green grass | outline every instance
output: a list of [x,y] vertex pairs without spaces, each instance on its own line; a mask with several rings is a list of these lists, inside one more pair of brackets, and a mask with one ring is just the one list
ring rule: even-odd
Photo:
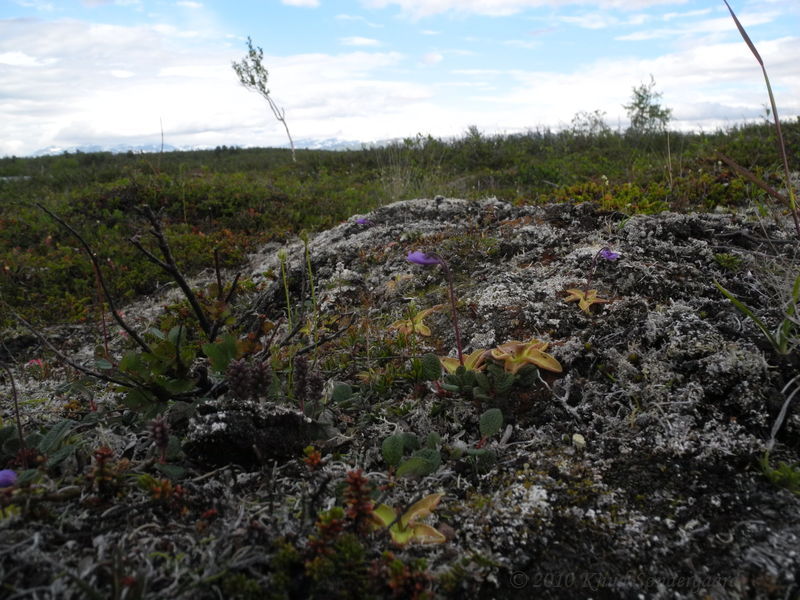
[[[39,201],[71,224],[100,252],[112,290],[121,301],[152,292],[166,278],[134,249],[128,239],[147,230],[134,208],[143,203],[161,211],[165,229],[181,268],[188,273],[212,266],[214,248],[218,249],[223,266],[233,267],[260,244],[270,240],[283,240],[297,232],[323,230],[353,215],[393,201],[439,194],[472,199],[493,196],[516,204],[593,201],[604,208],[628,213],[656,213],[664,210],[705,211],[766,201],[764,193],[713,158],[719,150],[776,187],[781,181],[773,131],[767,122],[709,134],[670,133],[670,155],[665,136],[606,133],[594,136],[540,130],[518,135],[484,136],[475,131],[451,142],[419,135],[384,147],[342,152],[298,150],[295,164],[288,150],[221,148],[210,150],[156,154],[66,153],[59,156],[0,159],[0,177],[28,176],[0,183],[0,294],[10,306],[38,324],[57,319],[73,323],[91,318],[97,301],[92,267],[74,239],[33,204]],[[783,134],[788,148],[800,148],[800,121],[784,123]],[[0,326],[11,326],[11,316],[0,313]],[[796,167],[797,155],[788,158]]]

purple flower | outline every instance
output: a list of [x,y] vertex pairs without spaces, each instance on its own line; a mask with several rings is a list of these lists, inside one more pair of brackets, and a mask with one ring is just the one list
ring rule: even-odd
[[443,265],[444,263],[443,259],[435,255],[431,255],[420,251],[414,251],[408,253],[407,260],[410,262],[424,266]]
[[0,488],[3,488],[12,486],[16,483],[17,475],[15,471],[9,469],[0,470]]
[[599,253],[599,256],[604,259],[609,261],[613,261],[617,260],[620,256],[620,254],[611,250],[607,248],[603,248]]
[[374,223],[371,220],[363,217],[362,217],[355,219],[355,223],[364,226],[370,226]]

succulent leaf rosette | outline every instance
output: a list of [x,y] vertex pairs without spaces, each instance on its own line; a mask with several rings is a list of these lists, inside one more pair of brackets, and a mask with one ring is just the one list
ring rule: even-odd
[[535,338],[527,342],[509,341],[498,346],[491,351],[492,358],[502,362],[506,371],[515,374],[524,366],[528,364],[556,373],[562,373],[562,366],[553,356],[545,352],[550,343]]

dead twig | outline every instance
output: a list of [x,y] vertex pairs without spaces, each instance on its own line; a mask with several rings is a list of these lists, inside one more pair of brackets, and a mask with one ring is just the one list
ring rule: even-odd
[[57,222],[74,236],[82,246],[92,262],[94,269],[113,317],[120,326],[145,352],[153,353],[149,346],[138,334],[134,329],[130,327],[120,315],[116,307],[112,296],[107,286],[101,270],[96,254],[82,236],[72,227],[62,219],[40,203],[36,203],[37,206]]
[[203,331],[208,339],[213,342],[212,331],[213,326],[194,293],[191,289],[178,267],[160,224],[159,220],[149,205],[143,205],[136,208],[147,220],[151,226],[150,232],[156,240],[164,260],[160,259],[146,249],[136,237],[130,239],[131,243],[148,259],[170,275],[179,286],[190,305]]

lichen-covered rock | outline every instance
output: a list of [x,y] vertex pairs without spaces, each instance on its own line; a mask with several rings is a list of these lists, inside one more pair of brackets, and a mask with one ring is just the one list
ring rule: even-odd
[[[367,298],[388,320],[401,318],[410,297],[420,309],[448,301],[441,271],[409,264],[405,257],[411,249],[437,253],[448,261],[454,277],[465,351],[536,337],[551,343],[548,350],[563,364],[563,374],[548,378],[550,387],[515,396],[503,410],[514,431],[506,445],[493,443],[500,462],[486,474],[464,478],[463,462],[448,464],[417,486],[443,488],[448,494],[439,513],[457,532],[447,555],[472,564],[474,580],[495,581],[498,596],[558,598],[599,597],[695,598],[705,595],[722,598],[771,597],[771,588],[786,593],[795,587],[800,560],[788,542],[800,536],[800,504],[794,496],[769,484],[756,466],[783,398],[778,389],[796,373],[791,362],[769,351],[759,330],[718,292],[714,279],[729,287],[766,322],[777,323],[783,303],[775,287],[787,289],[793,278],[789,249],[798,247],[784,228],[738,215],[706,214],[635,216],[598,212],[592,205],[514,206],[491,199],[475,202],[439,198],[395,203],[368,214],[370,227],[349,222],[317,235],[310,245],[314,272],[328,311],[352,311]],[[462,447],[476,427],[475,407],[455,404],[438,417],[431,417],[432,398],[425,397],[403,417],[403,428],[423,436],[434,430],[442,437],[443,448]],[[585,287],[595,255],[606,246],[622,255],[617,261],[598,261],[591,283],[608,302],[587,313],[564,301],[566,289]],[[454,355],[455,339],[445,310],[425,318],[435,333],[428,346]],[[792,410],[778,438],[787,457],[798,459],[800,422]],[[364,467],[384,469],[372,434],[351,443],[374,461]],[[277,281],[256,301],[253,312],[266,312],[280,304]],[[293,278],[302,278],[305,267],[301,245],[289,252]],[[577,432],[586,443],[579,451],[570,441]],[[275,265],[272,257],[260,257],[262,270]],[[500,571],[474,565],[498,564]]]
[[[310,564],[306,552],[319,511],[343,504],[340,485],[349,470],[362,469],[388,506],[409,506],[425,494],[445,493],[429,524],[448,535],[446,544],[391,549],[389,536],[377,531],[363,540],[365,555],[374,560],[389,548],[405,561],[424,557],[439,596],[491,598],[619,598],[692,599],[793,598],[800,588],[800,498],[766,479],[758,464],[798,369],[798,357],[777,355],[758,328],[718,292],[714,280],[732,291],[772,328],[781,320],[789,286],[798,273],[798,244],[787,227],[737,214],[669,214],[630,217],[584,205],[515,206],[492,199],[477,202],[441,198],[398,202],[313,236],[309,243],[311,275],[302,242],[287,245],[287,282],[294,305],[307,300],[312,275],[322,321],[359,315],[389,339],[388,324],[407,317],[410,302],[420,309],[450,303],[443,269],[408,263],[408,251],[435,252],[448,262],[453,278],[464,350],[488,349],[511,340],[542,339],[563,368],[487,401],[446,393],[433,382],[397,380],[375,392],[362,379],[376,360],[362,348],[346,348],[347,333],[330,346],[347,358],[324,375],[346,380],[356,392],[344,408],[326,396],[323,414],[339,431],[310,421],[291,406],[224,397],[200,406],[182,441],[190,465],[230,467],[185,482],[192,495],[219,508],[219,521],[210,525],[192,513],[192,525],[166,541],[173,556],[186,556],[193,577],[216,578],[214,560],[229,560],[266,590],[284,586]],[[255,327],[263,314],[278,324],[276,340],[290,333],[276,244],[251,257],[249,276],[260,288],[239,319],[243,328]],[[412,479],[400,477],[384,461],[381,442],[395,433],[412,434],[441,460],[436,468]],[[166,588],[172,581],[149,557],[165,553],[134,515],[119,551]],[[455,356],[456,342],[448,309],[426,316],[432,336],[415,338],[413,352]],[[772,458],[792,464],[800,462],[800,417],[790,404]],[[482,440],[480,417],[491,404],[503,409],[503,432]],[[88,543],[82,559],[55,548],[57,562],[78,571],[78,560],[109,561]],[[589,287],[605,300],[582,311],[565,290]],[[303,448],[313,443],[326,454],[318,463],[302,464]],[[595,260],[604,247],[620,254],[617,260]],[[184,598],[201,592],[190,585]],[[31,546],[29,564],[39,564]],[[295,596],[309,595],[300,583]]]
[[277,459],[296,458],[301,455],[304,448],[313,442],[331,437],[331,431],[295,410],[281,405],[250,400],[227,399],[219,404],[200,406],[197,417],[191,418],[183,446],[184,451],[191,460],[204,465],[217,466],[232,464],[249,467],[255,467]]

